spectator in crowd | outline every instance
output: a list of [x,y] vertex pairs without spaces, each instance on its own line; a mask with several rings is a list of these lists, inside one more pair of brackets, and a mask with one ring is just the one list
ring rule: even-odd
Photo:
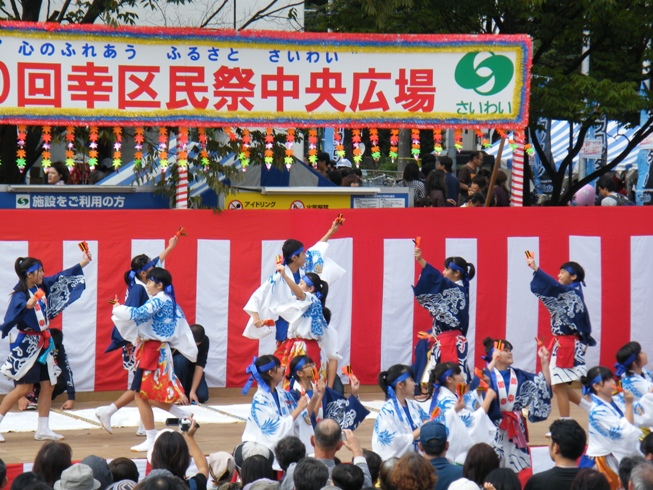
[[189,360],[181,353],[176,350],[173,354],[174,370],[176,376],[179,380],[190,403],[205,403],[209,397],[208,386],[206,381],[204,371],[206,366],[210,345],[209,338],[205,333],[203,325],[195,324],[190,326],[195,343],[198,349],[197,360],[193,362]]
[[630,480],[626,488],[629,490],[651,490],[653,487],[653,465],[649,462],[644,462],[634,467],[630,475]]
[[462,208],[483,207],[485,203],[485,195],[481,192],[476,192],[468,198],[470,199],[460,206]]
[[571,490],[610,490],[610,485],[605,475],[595,470],[587,468],[582,468],[572,482],[571,486]]
[[436,169],[436,156],[432,153],[428,153],[422,156],[421,163],[421,168],[422,178],[425,182],[427,180],[430,173]]
[[453,160],[445,155],[440,157],[439,155],[436,170],[441,170],[445,172],[445,177],[446,195],[449,201],[450,199],[449,205],[453,206],[457,206],[459,201],[460,187],[460,182],[457,177],[453,173]]
[[350,173],[352,168],[352,164],[351,161],[346,158],[342,158],[337,161],[335,165],[335,169],[340,172],[343,178]]
[[279,441],[276,446],[274,452],[278,463],[284,473],[292,463],[297,463],[306,456],[306,448],[303,442],[297,436],[286,436]]
[[184,480],[178,477],[166,474],[159,474],[145,479],[134,488],[134,490],[187,490],[188,488]]
[[587,437],[584,429],[574,419],[561,419],[555,421],[550,425],[549,454],[555,465],[553,468],[533,475],[525,485],[525,490],[568,490],[580,470],[577,466],[577,461],[582,455],[585,449]]
[[69,177],[69,172],[67,167],[60,161],[55,161],[57,162],[53,162],[49,168],[47,168],[47,179],[49,185],[64,185],[68,183]]
[[197,426],[191,415],[191,426],[189,430],[181,433],[170,431],[165,431],[158,434],[151,452],[151,465],[152,469],[165,469],[169,471],[174,475],[184,479],[192,457],[198,470],[197,474],[187,480],[193,480],[196,490],[206,490],[208,477],[208,465],[204,454],[197,444],[194,437],[197,430]]
[[634,456],[632,457],[626,457],[621,460],[619,464],[618,473],[620,484],[622,489],[628,489],[631,474],[634,467],[642,463],[646,463],[646,461],[643,457],[639,456]]
[[653,461],[653,432],[646,435],[640,444],[640,449],[646,460]]
[[452,482],[463,476],[463,467],[449,463],[446,457],[446,452],[449,446],[447,439],[447,429],[443,424],[435,421],[430,421],[421,426],[419,445],[424,455],[429,461],[438,478],[435,490],[446,490]]
[[423,182],[419,178],[419,168],[416,162],[411,161],[406,164],[403,173],[403,178],[397,182],[397,186],[402,187],[408,187],[413,189],[413,205],[415,205],[423,199],[425,195],[425,187]]
[[438,478],[434,472],[432,466],[427,462],[425,458],[414,452],[408,452],[401,457],[391,475],[391,481],[394,487],[398,490],[433,490]]
[[630,203],[627,197],[617,193],[617,186],[611,175],[604,175],[597,181],[597,187],[598,193],[601,198],[601,206],[621,206]]
[[219,451],[209,455],[208,462],[210,481],[208,488],[214,490],[214,489],[227,490],[233,490],[240,487],[240,484],[234,485],[231,483],[236,470],[236,466],[234,458],[228,453],[224,451]]
[[42,477],[31,471],[25,472],[19,475],[13,480],[10,490],[23,490],[27,489],[34,490],[49,490],[53,488],[53,487],[45,482]]
[[329,154],[326,152],[319,152],[317,155],[316,168],[317,172],[318,172],[325,177],[328,177],[330,158]]
[[109,467],[105,459],[95,455],[90,455],[81,460],[81,463],[90,467],[93,473],[93,477],[100,482],[99,490],[106,490],[113,482],[113,476]]
[[234,450],[233,455],[237,470],[240,472],[244,461],[250,457],[256,455],[261,455],[268,459],[273,465],[274,459],[274,455],[271,450],[262,444],[252,441],[247,441],[238,445]]
[[113,490],[119,490],[116,484],[126,481],[132,481],[135,485],[139,480],[140,475],[136,465],[132,459],[123,457],[113,459],[109,463],[109,468],[112,474],[113,479],[115,483],[110,488]]
[[495,206],[500,207],[510,207],[510,191],[507,185],[508,177],[506,173],[502,170],[498,170],[493,191],[493,201]]
[[487,484],[492,485],[495,490],[521,490],[521,484],[515,472],[509,468],[498,468],[491,471],[485,478],[483,486],[487,489]]
[[447,192],[445,181],[445,173],[439,170],[430,172],[426,180],[425,193],[425,197],[416,204],[416,206],[425,207],[444,207],[448,205],[446,192]]
[[361,181],[360,177],[353,172],[351,172],[342,179],[342,186],[345,187],[360,187],[361,185]]
[[98,490],[101,484],[98,480],[94,478],[92,469],[88,465],[79,463],[71,466],[62,472],[61,477],[53,486],[54,490]]
[[275,473],[273,469],[272,464],[268,459],[260,455],[256,455],[248,458],[244,461],[241,470],[241,480],[243,487],[260,480],[273,481],[275,476]]
[[485,443],[479,443],[472,446],[469,451],[463,467],[463,477],[472,481],[482,487],[486,477],[492,470],[499,468],[500,464],[499,457],[491,446]]
[[333,470],[331,474],[331,479],[334,486],[339,488],[342,490],[361,490],[363,487],[364,479],[364,475],[361,469],[355,465],[347,464],[338,464]]
[[477,175],[482,165],[485,153],[481,151],[476,151],[471,154],[470,159],[465,165],[460,168],[457,176],[460,183],[460,193],[461,199],[465,199],[469,194],[469,187],[472,183],[472,179]]
[[72,465],[72,450],[69,444],[58,441],[50,441],[43,444],[36,455],[32,469],[32,471],[50,486],[52,487],[56,481],[60,479],[62,472]]
[[[335,455],[343,445],[353,453],[353,464],[360,467],[365,476],[365,487],[372,486],[372,482],[370,472],[359,441],[353,431],[347,430],[342,431],[339,424],[334,419],[323,419],[315,425],[314,434],[311,438],[314,448],[314,458],[322,462],[328,469],[329,476],[336,464]],[[281,486],[281,490],[292,490],[294,483],[294,473],[300,464],[291,464],[286,472],[286,476]],[[343,433],[345,434],[345,439],[341,438]]]
[[329,479],[329,470],[326,465],[314,458],[307,457],[300,461],[296,466],[297,479],[294,482],[294,490],[319,490],[324,487]]
[[482,193],[484,196],[487,195],[487,190],[488,182],[487,178],[481,175],[476,175],[472,180],[468,188],[468,196],[472,196],[474,194],[478,192]]
[[378,454],[373,451],[367,449],[363,449],[363,456],[365,457],[370,473],[371,479],[373,486],[377,483],[379,476],[381,466],[383,462],[382,458]]
[[391,479],[392,473],[397,465],[399,458],[397,457],[392,457],[385,460],[381,465],[379,473],[379,488],[382,490],[396,490],[396,487],[392,483]]
[[342,185],[342,173],[338,170],[332,170],[328,172],[328,177],[331,182],[338,187]]
[[0,460],[0,490],[6,487],[8,482],[7,475],[7,467],[3,460],[1,458]]

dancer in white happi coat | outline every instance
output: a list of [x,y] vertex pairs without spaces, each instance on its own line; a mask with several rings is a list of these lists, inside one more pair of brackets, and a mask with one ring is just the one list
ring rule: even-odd
[[634,397],[630,391],[624,391],[624,406],[623,410],[613,401],[613,393],[617,387],[613,374],[607,367],[598,366],[590,369],[582,381],[584,387],[583,392],[591,396],[592,402],[592,407],[589,413],[589,434],[587,450],[581,461],[580,467],[592,467],[605,475],[609,482],[612,490],[616,490],[620,485],[618,475],[619,463],[624,458],[639,454],[639,439],[642,432],[635,426],[634,407]]
[[488,413],[491,403],[496,397],[496,392],[490,388],[483,399],[476,390],[467,391],[464,377],[458,363],[446,362],[438,365],[431,373],[429,383],[433,390],[431,397],[429,412],[431,419],[444,424],[447,429],[447,439],[449,446],[445,456],[452,462],[463,465],[468,451],[476,443],[482,443],[493,444],[497,429],[493,421],[489,418]]
[[415,389],[412,367],[398,364],[392,366],[386,371],[379,372],[378,383],[385,393],[387,400],[377,417],[374,428],[372,440],[372,449],[384,460],[394,457],[400,457],[409,451],[418,451],[417,441],[419,440],[421,425],[428,420],[428,416],[416,401],[408,398],[413,396]]

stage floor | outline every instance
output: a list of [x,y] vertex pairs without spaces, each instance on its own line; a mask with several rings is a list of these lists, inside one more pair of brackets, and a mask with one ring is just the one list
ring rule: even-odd
[[[81,394],[74,410],[65,415],[54,412],[51,416],[51,428],[65,436],[64,441],[73,448],[73,460],[80,460],[91,454],[110,459],[118,457],[145,458],[147,454],[131,452],[130,447],[140,443],[144,439],[135,435],[138,422],[137,410],[133,404],[118,412],[113,418],[114,427],[112,435],[99,427],[93,413],[96,407],[107,404],[113,399],[112,394]],[[236,389],[211,389],[211,397],[207,403],[213,409],[187,406],[188,412],[194,412],[201,426],[196,435],[197,442],[205,454],[222,450],[230,452],[240,442],[245,423],[239,419],[246,416],[251,396],[242,396]],[[0,429],[7,442],[0,444],[0,457],[6,464],[31,463],[43,442],[33,438],[36,427],[37,412],[18,412],[14,410],[7,415],[0,425]],[[552,415],[545,422],[529,424],[530,446],[544,446],[548,444],[545,435],[551,422],[558,417],[557,408],[554,400]],[[362,388],[361,399],[368,408],[379,408],[383,402],[383,395],[378,387],[370,386]],[[372,415],[355,431],[362,443],[363,447],[370,448],[375,415],[373,410]],[[572,405],[572,415],[583,427],[587,427],[587,413]],[[157,429],[165,428],[163,422],[169,415],[156,410]],[[64,401],[60,398],[53,402],[53,408],[58,409]],[[346,461],[350,456],[345,449],[340,455]],[[123,424],[128,426],[116,427]]]

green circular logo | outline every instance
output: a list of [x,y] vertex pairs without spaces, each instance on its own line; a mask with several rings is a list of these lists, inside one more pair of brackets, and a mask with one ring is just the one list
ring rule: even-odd
[[492,52],[478,64],[475,64],[475,59],[480,52],[470,52],[465,55],[458,64],[455,71],[455,81],[461,88],[474,90],[479,95],[489,96],[500,92],[507,87],[514,75],[514,64],[508,57],[501,55],[497,55]]

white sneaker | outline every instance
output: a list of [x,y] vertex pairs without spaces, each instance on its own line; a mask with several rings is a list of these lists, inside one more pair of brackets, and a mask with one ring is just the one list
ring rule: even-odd
[[113,434],[111,423],[111,410],[110,406],[101,406],[96,409],[95,414],[96,417],[103,427],[108,433]]
[[56,441],[63,440],[64,436],[56,433],[51,430],[49,428],[45,430],[37,430],[34,436],[34,440],[49,440]]
[[141,422],[136,432],[136,435],[140,437],[145,437],[146,435],[146,431],[142,423],[143,422]]
[[2,434],[0,434],[0,443],[4,443],[5,441],[4,436],[3,438]]
[[133,452],[146,452],[154,445],[154,441],[152,440],[146,439],[144,442],[138,445],[132,447],[129,449]]

